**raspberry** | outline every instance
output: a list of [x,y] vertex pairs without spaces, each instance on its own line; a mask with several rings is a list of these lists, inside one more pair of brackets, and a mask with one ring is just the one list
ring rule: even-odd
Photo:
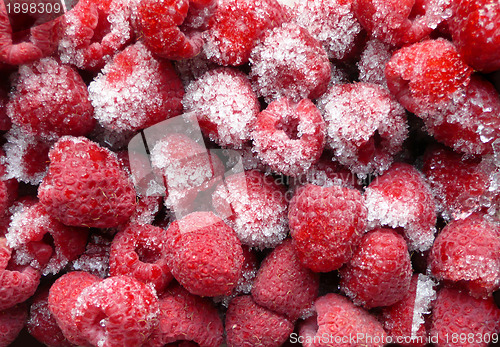
[[30,65],[24,65],[19,68],[19,76],[14,84],[15,90],[6,106],[8,115],[14,124],[19,126],[31,133],[45,138],[52,138],[64,135],[80,136],[89,133],[95,125],[95,121],[93,117],[93,109],[89,99],[87,88],[79,74],[68,65],[62,65],[52,58],[44,58]]
[[463,285],[473,296],[478,297],[490,295],[496,290],[500,288],[500,237],[500,220],[491,220],[479,213],[475,213],[464,219],[450,222],[437,237],[431,250],[429,261],[429,266],[432,273],[437,279],[457,282]]
[[357,64],[359,72],[359,82],[372,83],[380,85],[387,89],[387,82],[385,76],[385,66],[392,56],[393,51],[390,45],[384,43],[376,39],[373,39],[368,41]]
[[374,180],[365,190],[365,202],[368,209],[368,219],[370,227],[381,226],[389,226],[393,228],[403,228],[405,237],[410,251],[418,250],[424,251],[430,248],[434,240],[436,217],[436,205],[429,186],[422,174],[411,165],[403,163],[394,163],[388,171]]
[[320,42],[315,39],[306,29],[290,23],[285,24],[266,33],[257,46],[252,50],[250,58],[251,70],[250,75],[254,88],[258,95],[264,97],[267,103],[282,97],[287,97],[295,101],[306,98],[316,99],[326,91],[330,77],[331,69],[327,54]]
[[107,63],[100,74],[89,84],[89,91],[91,102],[95,109],[95,117],[103,127],[119,132],[133,131],[142,129],[169,118],[179,115],[183,111],[181,102],[184,92],[181,81],[168,61],[156,60],[142,43],[138,42],[126,48],[114,56],[113,60]]
[[275,248],[264,260],[260,267],[254,282],[252,290],[252,298],[259,305],[287,317],[292,321],[310,314],[313,303],[318,294],[319,284],[319,275],[302,266],[297,256],[291,240],[287,240],[282,244]]
[[192,112],[196,115],[200,127],[204,134],[217,143],[222,146],[240,147],[250,139],[250,134],[260,108],[257,98],[246,76],[242,72],[229,68],[220,68],[209,71],[193,82],[187,88],[183,102],[186,112]]
[[6,269],[8,265],[11,258],[12,253],[12,249],[8,246],[7,241],[5,237],[1,236],[0,239],[0,271],[2,271]]
[[205,36],[206,43],[204,49],[205,53],[209,59],[221,65],[226,65],[237,66],[248,62],[251,50],[265,31],[281,24],[285,19],[285,10],[277,0],[260,0],[256,1],[246,0],[242,1],[238,0],[229,0],[222,2],[209,22],[209,28]]
[[158,213],[160,209],[162,199],[158,196],[145,196],[137,198],[137,205],[135,213],[131,216],[130,222],[142,225],[143,224],[152,224]]
[[491,72],[500,69],[500,57],[498,49],[500,46],[500,33],[497,25],[500,20],[500,4],[493,0],[482,1],[474,0],[463,0],[454,2],[453,15],[449,22],[450,31],[455,45],[465,62],[477,70],[484,72]]
[[297,1],[293,9],[294,17],[293,19],[296,24],[308,30],[311,35],[320,41],[328,55],[328,58],[342,61],[352,57],[357,52],[357,47],[362,46],[363,35],[361,26],[352,11],[352,0],[337,0],[333,1],[319,0]]
[[214,206],[218,214],[226,217],[227,224],[232,227],[243,244],[260,249],[277,246],[287,235],[287,222],[286,218],[287,208],[284,187],[270,176],[265,175],[258,170],[253,170],[226,176],[223,184],[218,185],[212,196]]
[[229,347],[250,346],[256,346],[279,347],[284,343],[293,331],[293,323],[286,318],[280,315],[260,306],[254,302],[251,296],[245,295],[233,299],[230,304],[226,316],[225,324],[227,335],[226,343]]
[[69,270],[74,271],[84,271],[97,276],[101,278],[105,278],[109,276],[109,260],[110,254],[111,238],[105,235],[95,233],[91,233],[84,253],[76,260],[70,263]]
[[15,259],[17,264],[22,265],[29,265],[41,271],[43,275],[52,274],[56,274],[66,266],[69,261],[75,260],[78,256],[84,252],[87,241],[88,234],[87,230],[64,225],[47,213],[44,207],[41,203],[37,203],[13,214],[6,238],[10,247],[15,251]]
[[412,273],[411,261],[406,242],[401,236],[391,229],[381,228],[372,231],[364,235],[352,257],[346,265],[340,271],[342,280],[341,288],[354,303],[369,308],[392,305],[400,301],[407,295],[410,285]]
[[18,305],[5,310],[0,310],[0,346],[8,346],[14,341],[21,331],[25,324],[27,319],[27,311],[25,305]]
[[405,343],[400,343],[404,346],[425,346],[428,339],[427,324],[427,320],[431,311],[431,306],[436,297],[435,284],[429,277],[421,274],[413,274],[409,291],[405,298],[397,303],[391,306],[383,308],[383,316],[384,326],[389,336],[392,336],[394,341],[399,338],[403,338]]
[[203,296],[229,295],[240,278],[244,259],[241,245],[233,230],[211,212],[194,212],[179,220],[173,222],[167,230],[165,235],[168,249],[167,262],[175,279],[192,294]]
[[[165,293],[160,297],[159,302],[160,312],[158,317],[159,323],[158,327],[153,332],[150,338],[146,343],[146,346],[169,346],[175,342],[180,341],[189,341],[196,344],[196,346],[218,347],[222,345],[224,328],[221,319],[217,310],[208,299],[199,297],[191,294],[179,285],[174,285],[169,287]],[[181,342],[180,345],[184,346]]]
[[105,228],[117,226],[126,222],[135,210],[135,191],[126,173],[121,167],[116,156],[108,150],[85,138],[63,137],[54,145],[49,155],[50,161],[49,171],[38,190],[38,197],[49,213],[64,224],[74,226],[83,226]]
[[[450,347],[456,345],[455,341],[446,340],[446,336],[470,336],[487,337],[498,332],[500,328],[500,309],[496,306],[492,297],[485,299],[476,299],[455,289],[449,288],[443,288],[438,293],[433,309],[431,331],[430,330],[431,337],[439,341],[435,346],[442,347]],[[464,347],[471,347],[488,346],[488,340],[478,338],[471,341],[466,339],[459,340],[460,345]]]
[[132,35],[129,19],[130,15],[130,9],[127,1],[121,0],[108,0],[104,1],[90,0],[80,0],[72,10],[66,13],[65,18],[65,28],[64,33],[59,44],[59,53],[61,61],[65,63],[74,65],[81,69],[95,71],[100,70],[113,56],[117,51],[121,50],[131,41]]
[[361,194],[356,190],[338,186],[324,187],[309,184],[298,189],[290,203],[288,216],[291,236],[299,258],[302,264],[316,272],[329,272],[337,269],[347,262],[353,253],[353,249],[359,242],[362,234],[365,230],[366,224],[367,211],[364,205]]
[[393,160],[394,155],[402,149],[403,142],[408,136],[405,111],[384,88],[374,84],[362,83],[334,85],[318,100],[318,106],[325,120],[327,127],[327,145],[331,147],[340,163],[348,167],[354,172],[363,176],[372,172],[380,173],[388,169]]
[[[304,321],[300,326],[300,334],[306,342],[304,347],[324,347],[333,345],[335,340],[335,346],[350,346],[354,345],[373,346],[383,346],[386,338],[386,334],[380,322],[373,316],[363,309],[356,306],[346,298],[338,294],[330,293],[317,299],[315,305],[316,315]],[[340,343],[337,341],[350,341],[354,335],[356,337],[354,343]]]
[[111,245],[109,264],[111,276],[122,275],[128,275],[146,284],[151,283],[157,292],[162,292],[173,278],[167,263],[167,254],[165,232],[163,229],[150,225],[130,225],[128,228],[116,234]]

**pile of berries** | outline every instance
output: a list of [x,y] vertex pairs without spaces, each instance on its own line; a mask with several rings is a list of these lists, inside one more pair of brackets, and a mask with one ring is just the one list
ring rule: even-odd
[[[193,346],[211,347],[348,346],[490,346],[499,344],[500,321],[500,1],[489,0],[80,0],[58,16],[28,13],[21,5],[13,16],[14,4],[0,2],[0,346],[19,345],[126,347]],[[26,0],[28,6],[45,2]]]

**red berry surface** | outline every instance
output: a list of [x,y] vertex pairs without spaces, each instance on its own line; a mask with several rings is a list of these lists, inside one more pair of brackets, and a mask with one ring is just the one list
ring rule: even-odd
[[21,331],[25,324],[28,317],[26,306],[21,304],[4,310],[0,310],[0,346],[9,346],[16,338]]

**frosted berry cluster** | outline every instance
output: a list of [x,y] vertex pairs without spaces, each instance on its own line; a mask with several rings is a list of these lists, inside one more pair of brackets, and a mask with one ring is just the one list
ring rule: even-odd
[[497,346],[500,342],[500,5],[496,0],[68,0],[59,16],[31,12],[55,2],[27,0],[29,14],[13,1],[0,1],[0,347],[15,346],[151,347],[174,346],[228,347],[427,346]]

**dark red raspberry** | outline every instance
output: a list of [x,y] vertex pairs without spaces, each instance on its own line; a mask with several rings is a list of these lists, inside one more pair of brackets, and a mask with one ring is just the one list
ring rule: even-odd
[[65,28],[64,33],[59,44],[59,55],[62,62],[76,66],[81,69],[96,71],[100,70],[113,56],[116,52],[121,50],[131,41],[132,37],[131,27],[129,22],[130,12],[129,2],[124,0],[106,0],[102,1],[92,0],[80,0],[73,9],[65,14]]
[[212,197],[214,206],[218,214],[223,217],[234,230],[243,244],[260,249],[277,246],[286,236],[288,231],[286,218],[287,204],[284,187],[271,176],[267,176],[256,170],[252,170],[231,175],[225,178],[224,182],[217,187]]
[[383,316],[384,326],[389,336],[393,337],[393,341],[402,340],[397,342],[404,346],[425,346],[427,341],[429,340],[427,328],[427,321],[431,312],[432,302],[436,299],[435,283],[428,276],[420,274],[414,274],[411,281],[409,292],[404,299],[389,307],[385,307],[382,312]]
[[327,54],[320,42],[315,39],[307,30],[295,24],[287,23],[270,31],[265,35],[252,51],[250,59],[251,67],[250,77],[254,86],[254,90],[268,102],[284,97],[297,101],[305,98],[316,99],[326,91],[330,77],[331,69]]
[[157,292],[162,292],[173,278],[167,263],[167,254],[165,230],[151,225],[132,225],[116,234],[111,245],[109,264],[110,276],[123,275],[128,275],[146,284],[151,283]]
[[275,248],[264,260],[260,267],[253,284],[252,293],[252,297],[257,304],[279,314],[287,317],[292,321],[310,315],[312,310],[312,305],[318,294],[319,284],[319,275],[304,267],[299,260],[291,240],[287,240],[282,244]]
[[229,347],[243,347],[255,346],[278,347],[282,345],[288,338],[293,331],[294,326],[292,322],[286,318],[280,315],[260,306],[254,302],[250,295],[235,297],[231,302],[227,311],[225,323],[227,335],[226,342]]
[[310,184],[298,189],[290,203],[288,216],[291,235],[299,258],[303,265],[317,272],[329,272],[339,268],[351,258],[354,249],[359,242],[366,227],[367,210],[363,202],[361,194],[356,190],[338,186],[322,187]]
[[186,112],[193,112],[197,118],[201,129],[204,134],[221,146],[240,147],[250,139],[250,134],[260,108],[257,98],[245,74],[234,69],[228,68],[221,68],[209,71],[193,82],[187,88],[183,102]]
[[259,158],[266,164],[270,166],[273,171],[290,176],[296,176],[303,173],[314,163],[319,160],[325,143],[325,123],[320,113],[314,104],[309,99],[304,99],[296,103],[287,98],[282,98],[273,102],[263,111],[259,113],[252,135],[254,148]]
[[447,225],[436,238],[429,257],[429,266],[432,273],[436,278],[460,283],[475,297],[487,296],[500,288],[500,232],[500,221],[492,219],[479,213],[475,213],[465,219],[452,221]]
[[405,111],[383,87],[374,84],[362,83],[334,85],[318,100],[318,107],[322,113],[327,126],[327,145],[333,149],[336,159],[342,164],[348,167],[357,174],[364,176],[370,173],[381,173],[389,168],[393,160],[394,155],[402,149],[402,145],[408,134]]
[[364,235],[350,260],[340,271],[341,279],[341,288],[354,303],[369,308],[392,305],[403,299],[407,295],[410,285],[412,274],[412,267],[407,245],[404,238],[391,229],[381,228],[372,231]]
[[50,152],[50,161],[49,171],[38,190],[38,196],[40,201],[51,215],[66,225],[96,227],[104,228],[115,227],[125,223],[131,216],[135,209],[136,194],[132,184],[127,174],[122,168],[115,154],[110,151],[83,137],[63,137],[55,145]]
[[495,303],[492,297],[485,299],[476,299],[456,289],[448,288],[444,288],[439,291],[433,308],[430,334],[432,338],[439,342],[435,346],[442,347],[450,347],[459,345],[465,347],[486,347],[495,335],[500,329],[500,310]]
[[80,136],[89,133],[95,125],[95,121],[93,117],[93,111],[86,85],[78,73],[68,65],[59,64],[54,58],[44,58],[30,65],[24,65],[19,68],[19,75],[14,84],[15,90],[11,95],[7,106],[7,113],[14,124],[19,126],[32,134],[47,138],[53,138],[57,136],[68,135]]
[[4,310],[0,310],[0,346],[7,346],[11,345],[17,337],[26,323],[28,317],[26,305],[21,304]]
[[392,56],[393,50],[390,45],[384,43],[376,39],[368,41],[357,64],[359,72],[359,81],[361,82],[377,84],[387,88],[387,83],[385,75],[385,66]]
[[[149,347],[164,346],[169,346],[174,343],[179,341],[194,342],[196,346],[217,347],[222,346],[224,329],[221,319],[217,310],[208,299],[191,294],[179,285],[176,284],[169,287],[165,293],[160,297],[159,302],[160,312],[158,317],[159,323],[158,327],[154,330],[150,338],[145,345]],[[181,342],[179,346],[184,346]]]
[[87,244],[85,252],[77,259],[70,263],[69,270],[72,271],[85,271],[101,278],[105,278],[109,277],[109,266],[110,248],[112,240],[110,236],[98,233],[91,233],[89,237],[89,241]]
[[431,247],[434,240],[436,218],[436,205],[430,188],[424,176],[413,166],[403,163],[394,163],[388,171],[371,182],[365,191],[365,202],[368,209],[368,222],[371,227],[382,226],[389,226],[393,228],[403,228],[405,237],[410,251],[418,250],[425,251]]
[[142,129],[169,118],[179,115],[182,111],[182,98],[184,94],[182,83],[169,61],[161,61],[154,58],[151,53],[142,43],[138,42],[126,48],[114,56],[113,60],[107,63],[100,74],[89,84],[89,91],[91,102],[95,109],[95,117],[103,127],[119,132],[133,131]]
[[265,31],[281,24],[284,20],[287,12],[277,0],[260,0],[256,1],[250,0],[228,0],[222,2],[217,10],[209,22],[209,29],[205,35],[206,44],[204,48],[206,54],[209,59],[221,65],[230,65],[234,66],[241,65],[248,62],[251,50],[255,45],[260,37]]
[[193,294],[203,296],[229,295],[237,284],[241,274],[244,259],[241,244],[233,230],[221,219],[210,212],[194,212],[179,220],[172,222],[166,232],[166,236],[168,253],[167,257],[169,266],[174,277],[183,287]]
[[356,306],[346,298],[338,294],[330,293],[317,299],[315,303],[315,307],[316,315],[308,319],[301,324],[299,332],[305,342],[304,346],[307,347],[348,346],[383,346],[387,336],[380,322],[373,316],[363,309]]

